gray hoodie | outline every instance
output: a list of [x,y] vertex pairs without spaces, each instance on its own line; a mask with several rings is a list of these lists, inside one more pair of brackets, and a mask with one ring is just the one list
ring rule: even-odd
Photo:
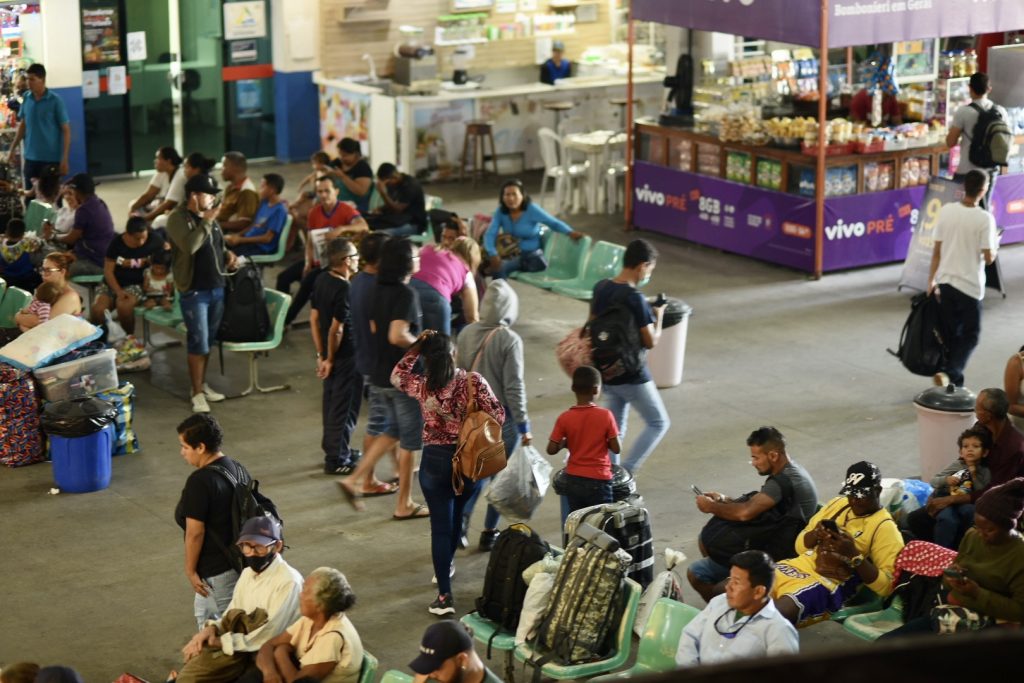
[[480,321],[467,326],[459,333],[457,341],[458,366],[469,371],[482,344],[491,332],[498,330],[484,349],[475,370],[483,375],[502,404],[510,408],[520,433],[529,432],[529,427],[524,380],[523,342],[520,336],[509,328],[518,318],[518,297],[510,285],[504,280],[493,280],[486,289],[480,307]]

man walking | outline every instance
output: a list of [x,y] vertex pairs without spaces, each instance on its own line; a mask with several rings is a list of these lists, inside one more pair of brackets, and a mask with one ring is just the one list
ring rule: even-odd
[[23,173],[25,188],[32,189],[32,178],[39,178],[43,169],[50,165],[57,165],[61,176],[67,175],[69,168],[68,160],[71,141],[71,128],[65,104],[61,98],[46,87],[46,68],[37,62],[26,69],[29,91],[18,113],[19,124],[11,148],[11,154],[16,151],[19,143],[25,139]]
[[964,178],[964,196],[961,202],[945,205],[940,211],[935,229],[933,254],[930,268],[929,293],[936,292],[940,303],[940,321],[948,354],[941,371],[934,376],[935,383],[940,386],[964,384],[964,369],[970,356],[977,345],[980,332],[982,305],[986,281],[985,266],[993,263],[996,257],[998,242],[994,217],[979,205],[989,186],[989,176],[981,171],[972,169]]

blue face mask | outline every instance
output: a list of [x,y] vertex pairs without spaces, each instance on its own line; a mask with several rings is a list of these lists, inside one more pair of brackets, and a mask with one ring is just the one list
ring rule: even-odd
[[645,287],[649,283],[651,279],[651,275],[650,271],[639,280],[636,286],[637,288],[641,288]]

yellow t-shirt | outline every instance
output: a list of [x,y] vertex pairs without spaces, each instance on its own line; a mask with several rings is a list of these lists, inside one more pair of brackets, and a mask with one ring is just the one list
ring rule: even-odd
[[358,633],[345,614],[337,614],[327,621],[321,630],[311,635],[312,620],[303,616],[286,630],[291,636],[291,642],[301,666],[332,662],[336,662],[336,666],[327,677],[322,679],[322,683],[357,683],[363,659],[363,648]]

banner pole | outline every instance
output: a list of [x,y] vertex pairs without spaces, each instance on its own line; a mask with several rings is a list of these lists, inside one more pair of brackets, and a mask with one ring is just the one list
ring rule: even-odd
[[633,133],[633,109],[634,87],[633,69],[634,63],[634,43],[635,39],[634,24],[632,17],[632,0],[630,0],[627,18],[628,44],[628,68],[627,79],[625,132],[626,136],[626,167],[624,213],[624,230],[628,232],[633,229],[633,187],[634,142]]
[[820,53],[818,119],[818,145],[816,159],[815,205],[814,262],[813,279],[821,279],[823,272],[824,225],[825,207],[826,147],[826,132],[828,101],[828,20],[829,0],[820,0]]

